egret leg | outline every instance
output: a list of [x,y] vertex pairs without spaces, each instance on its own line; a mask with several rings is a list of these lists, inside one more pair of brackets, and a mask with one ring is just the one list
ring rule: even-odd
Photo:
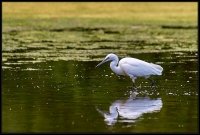
[[129,92],[130,96],[130,98],[135,98],[137,96],[133,94],[136,93],[137,93],[137,86],[136,88],[135,83],[133,83],[133,85],[130,90],[130,94]]
[[136,91],[137,89],[137,88],[135,84],[135,79],[137,79],[137,77],[132,76],[134,75],[129,74],[129,75],[132,80],[133,84],[132,85],[132,89],[131,87],[132,91]]
[[155,81],[152,79],[148,78],[148,79],[151,83],[152,88],[154,85],[155,87]]
[[133,84],[132,87],[136,87],[135,82],[131,83]]
[[133,83],[132,90],[138,91],[137,90],[137,89],[141,89],[141,83],[140,86],[137,87],[135,84],[135,81],[136,77],[135,77],[133,78],[132,79]]
[[133,88],[131,89],[136,89],[137,88],[135,84],[135,78],[132,78],[133,85],[132,86]]

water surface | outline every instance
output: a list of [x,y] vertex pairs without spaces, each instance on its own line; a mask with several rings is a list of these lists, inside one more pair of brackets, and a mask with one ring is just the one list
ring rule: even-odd
[[[159,64],[164,68],[163,75],[152,77],[156,82],[156,87],[152,88],[147,80],[140,78],[136,80],[136,85],[140,86],[137,90],[137,94],[136,98],[131,98],[131,92],[132,81],[127,77],[120,77],[115,75],[110,69],[108,63],[98,68],[94,68],[100,61],[79,61],[65,60],[38,62],[24,62],[22,65],[17,58],[12,61],[4,61],[2,67],[3,71],[2,88],[2,130],[5,132],[198,132],[198,85],[197,52],[189,51],[178,51],[176,52],[144,53],[130,54],[130,56]],[[105,119],[97,110],[97,108],[103,112],[109,112],[110,106],[118,106],[119,112],[119,116],[109,123]]]
[[[100,132],[129,132],[134,133],[159,132],[163,133],[168,132],[188,132],[193,133],[198,131],[198,70],[198,52],[197,46],[198,42],[197,19],[197,4],[179,3],[117,3],[106,6],[107,3],[98,4],[94,3],[39,3],[46,7],[38,10],[41,6],[37,6],[37,3],[4,3],[3,14],[2,49],[2,132],[9,132]],[[110,69],[109,64],[105,64],[98,68],[94,67],[109,53],[115,53],[121,58],[128,56],[133,57],[150,62],[161,65],[164,70],[162,76],[155,76],[151,77],[156,81],[156,86],[152,88],[150,83],[143,78],[137,78],[136,83],[137,89],[131,90],[132,82],[130,78],[117,76]],[[123,5],[126,5],[125,11]],[[137,93],[136,96],[132,93]]]

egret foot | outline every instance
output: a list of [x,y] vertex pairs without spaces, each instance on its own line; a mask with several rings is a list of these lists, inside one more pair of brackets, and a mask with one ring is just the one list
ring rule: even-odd
[[135,82],[134,84],[133,82],[132,88],[136,88]]
[[132,91],[133,90],[137,89],[137,85],[136,87],[135,83],[133,83],[132,86],[128,86],[128,89],[129,87]]
[[130,98],[132,99],[136,99],[136,96],[140,93],[136,92],[130,91]]
[[148,81],[149,79],[151,83],[151,87],[155,87],[155,81],[152,79],[148,78]]
[[134,82],[132,88],[133,89],[141,89],[141,84],[137,87]]

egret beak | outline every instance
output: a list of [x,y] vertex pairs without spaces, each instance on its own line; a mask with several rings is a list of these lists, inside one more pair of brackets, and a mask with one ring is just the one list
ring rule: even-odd
[[107,57],[106,59],[105,59],[96,66],[97,67],[98,67],[103,64],[109,60]]

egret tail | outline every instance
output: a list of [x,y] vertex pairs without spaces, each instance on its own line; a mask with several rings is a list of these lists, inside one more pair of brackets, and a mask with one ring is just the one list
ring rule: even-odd
[[157,75],[162,75],[163,68],[159,65],[151,63],[150,63],[156,70]]

